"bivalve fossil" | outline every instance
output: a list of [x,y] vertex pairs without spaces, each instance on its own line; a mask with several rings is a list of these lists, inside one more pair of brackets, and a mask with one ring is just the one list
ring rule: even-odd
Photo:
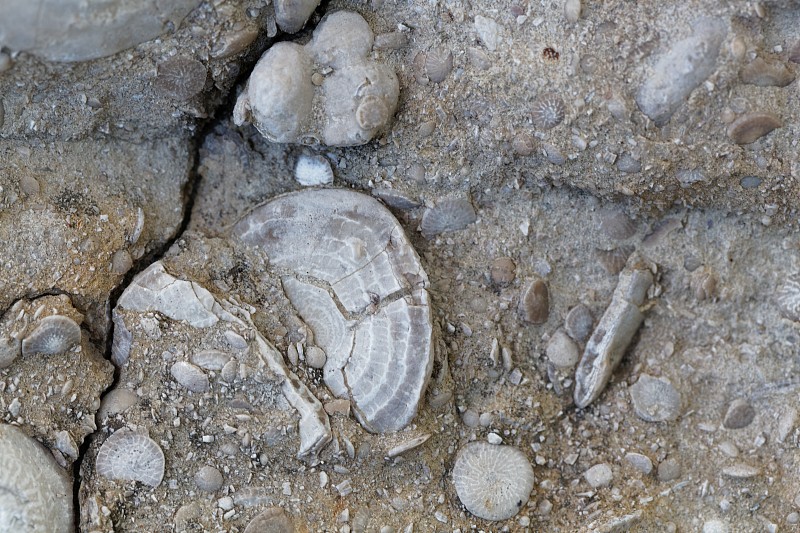
[[72,483],[62,468],[58,466],[51,453],[17,427],[0,423],[0,532],[30,532],[69,533],[74,531],[73,512]]
[[753,143],[773,130],[782,126],[781,119],[772,113],[764,112],[752,112],[743,115],[730,124],[727,131],[729,137],[736,143],[741,145]]
[[444,48],[440,48],[429,51],[425,57],[425,73],[427,78],[434,83],[440,83],[444,81],[452,70],[453,66],[453,53],[449,50]]
[[782,285],[778,288],[776,297],[779,310],[787,318],[791,320],[800,322],[800,279],[796,276],[792,276],[786,278]]
[[543,280],[537,279],[528,284],[521,294],[518,309],[520,317],[524,322],[535,324],[542,324],[546,322],[549,316],[550,301],[548,285]]
[[439,201],[434,207],[426,209],[423,215],[420,228],[424,236],[431,237],[442,233],[462,230],[477,220],[477,215],[473,206],[469,199],[464,196],[452,198],[447,198]]
[[41,319],[33,331],[23,339],[21,347],[23,356],[39,353],[50,355],[66,352],[75,346],[80,344],[81,338],[81,330],[79,325],[69,317],[61,315],[52,315]]
[[548,130],[553,128],[560,124],[565,118],[566,110],[563,100],[558,94],[550,92],[539,96],[534,102],[532,108],[532,114],[534,122],[537,126],[543,129]]
[[407,425],[415,416],[432,368],[432,328],[427,289],[428,281],[415,252],[397,221],[379,202],[368,196],[348,190],[328,189],[308,189],[278,197],[252,211],[234,226],[233,234],[247,244],[258,246],[268,255],[271,265],[283,270],[282,282],[284,291],[299,314],[314,333],[314,341],[326,354],[323,372],[325,382],[335,395],[350,400],[355,414],[365,429],[374,432],[396,431]]
[[512,446],[496,445],[485,442],[472,442],[465,445],[458,454],[453,469],[452,476],[457,495],[469,512],[480,518],[496,521],[508,519],[516,515],[529,499],[535,480],[532,466],[523,452]]
[[780,87],[784,87],[790,84],[795,78],[794,74],[787,66],[782,63],[776,62],[769,62],[760,57],[755,59],[740,70],[740,77],[744,83],[764,87],[773,86]]
[[156,488],[164,478],[165,460],[163,452],[156,442],[145,435],[134,432],[128,429],[120,429],[105,440],[98,452],[95,463],[95,467],[99,476],[112,480],[131,481],[137,481]]
[[297,182],[304,186],[313,186],[329,184],[333,182],[333,171],[329,162],[326,158],[320,155],[315,155],[303,154],[298,159],[295,168],[295,178]]

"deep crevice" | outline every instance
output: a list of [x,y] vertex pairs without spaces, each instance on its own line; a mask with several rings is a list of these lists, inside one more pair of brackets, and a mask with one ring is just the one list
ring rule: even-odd
[[[200,153],[207,137],[231,116],[235,105],[238,89],[243,86],[249,77],[255,64],[265,51],[275,44],[282,41],[302,39],[311,32],[328,10],[329,0],[322,0],[304,29],[296,34],[288,34],[280,32],[274,38],[261,41],[263,45],[248,53],[240,59],[242,68],[237,78],[224,98],[218,97],[220,103],[208,119],[199,123],[195,134],[186,141],[190,144],[189,152],[192,159],[188,179],[183,192],[184,211],[180,225],[173,236],[162,244],[135,261],[131,269],[127,272],[122,281],[109,295],[106,316],[108,324],[103,352],[104,358],[111,361],[115,325],[112,319],[112,313],[120,296],[136,276],[153,263],[163,258],[173,245],[183,236],[189,225],[202,178],[199,173]],[[82,480],[81,467],[96,432],[86,436],[79,448],[78,457],[73,464],[73,498],[75,531],[79,533],[81,521],[80,488]],[[117,387],[120,377],[120,370],[115,365],[112,383],[100,396],[101,401],[111,391]],[[208,101],[214,101],[213,95]]]

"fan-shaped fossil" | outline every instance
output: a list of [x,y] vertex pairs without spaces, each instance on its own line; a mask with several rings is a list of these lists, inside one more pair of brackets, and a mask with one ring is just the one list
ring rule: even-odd
[[22,355],[41,353],[50,355],[65,352],[81,342],[81,327],[69,317],[61,315],[52,315],[41,319],[35,329],[22,340]]
[[246,243],[258,246],[266,252],[272,265],[281,272],[284,291],[300,315],[313,330],[316,344],[328,355],[323,371],[325,382],[337,396],[349,398],[362,425],[372,432],[396,431],[408,424],[415,414],[432,368],[432,327],[426,288],[428,281],[417,256],[396,220],[381,204],[369,196],[346,190],[303,190],[281,196],[256,209],[235,225],[233,233]]
[[50,453],[16,427],[10,425],[0,424],[0,531],[9,532],[33,531],[47,533],[64,533],[73,531],[72,486],[62,470],[56,463]]
[[156,488],[164,477],[165,459],[162,450],[153,440],[146,436],[127,429],[120,429],[105,440],[98,453],[95,464],[96,471],[100,476],[114,480],[137,481]]
[[487,442],[470,442],[462,448],[456,459],[452,475],[457,494],[462,503],[473,515],[489,520],[503,520],[513,517],[527,502],[534,485],[534,473],[528,458],[518,449],[511,446],[491,444]]

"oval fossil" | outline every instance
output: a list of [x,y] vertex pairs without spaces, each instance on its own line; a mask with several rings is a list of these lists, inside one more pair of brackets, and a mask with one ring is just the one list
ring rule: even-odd
[[266,252],[272,265],[282,270],[282,288],[298,313],[313,331],[315,342],[328,355],[323,371],[324,381],[336,396],[350,399],[356,416],[366,429],[373,432],[396,431],[408,424],[416,413],[432,368],[432,327],[427,289],[428,279],[415,252],[399,224],[389,211],[373,198],[349,190],[324,189],[301,191],[280,196],[255,209],[234,226],[233,234],[248,244],[257,246]]

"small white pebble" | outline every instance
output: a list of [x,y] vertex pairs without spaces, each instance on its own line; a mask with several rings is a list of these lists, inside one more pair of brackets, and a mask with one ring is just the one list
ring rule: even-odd
[[487,435],[487,441],[491,444],[501,444],[502,442],[502,438],[498,435],[496,433],[492,432]]

